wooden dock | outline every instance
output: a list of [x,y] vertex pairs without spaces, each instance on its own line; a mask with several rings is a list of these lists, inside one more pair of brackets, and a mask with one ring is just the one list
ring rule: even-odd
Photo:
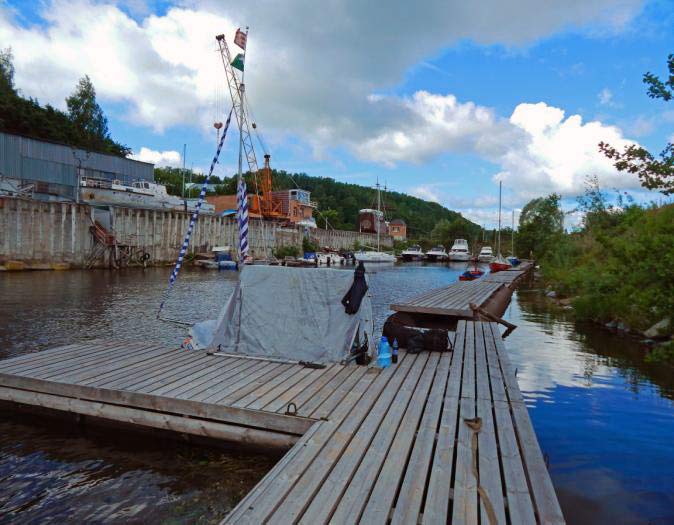
[[493,314],[500,315],[501,306],[505,307],[518,283],[533,267],[533,263],[529,261],[524,261],[517,267],[495,273],[489,273],[473,281],[458,281],[442,287],[412,297],[400,303],[393,304],[389,307],[394,311],[410,314],[426,314],[465,319],[478,319],[470,304],[489,309],[490,303],[494,303]]
[[383,370],[353,365],[332,365],[319,369],[260,359],[231,357],[163,348],[141,343],[90,342],[0,361],[0,399],[140,425],[246,443],[292,448],[227,517],[223,523],[408,523],[555,524],[564,522],[548,472],[496,323],[459,321],[456,332],[449,333],[453,351],[401,354],[399,363]]

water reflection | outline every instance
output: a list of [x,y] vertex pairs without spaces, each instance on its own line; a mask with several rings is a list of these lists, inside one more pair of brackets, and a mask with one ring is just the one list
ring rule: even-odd
[[[587,325],[575,325],[569,313],[548,303],[531,285],[517,293],[505,316],[519,326],[506,341],[542,448],[549,458],[552,477],[569,523],[674,523],[674,406],[674,379],[671,369],[643,363],[643,350],[635,342]],[[0,414],[0,515],[11,510],[23,521],[41,522],[46,519],[85,522],[109,512],[118,520],[216,522],[271,466],[275,459],[230,452],[201,450],[193,448],[156,448],[151,440],[135,439],[132,445],[54,427]],[[156,310],[170,273],[170,268],[144,270],[0,274],[0,358],[90,338],[154,339],[169,345],[179,344],[185,332],[183,327],[156,321]],[[402,265],[368,265],[375,318],[380,329],[389,313],[388,306],[414,294],[455,282],[468,265],[411,263]],[[193,322],[215,316],[235,284],[235,272],[184,271],[165,308],[165,316]]]

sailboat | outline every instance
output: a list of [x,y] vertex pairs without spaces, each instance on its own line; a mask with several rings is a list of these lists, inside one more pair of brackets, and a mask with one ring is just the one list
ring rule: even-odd
[[512,264],[505,260],[501,254],[501,214],[502,192],[502,181],[499,181],[499,202],[498,225],[497,250],[497,255],[494,261],[489,264],[490,269],[492,274],[501,271],[509,269]]
[[381,214],[381,189],[378,181],[376,185],[377,191],[377,208],[375,216],[376,217],[375,224],[377,235],[377,250],[360,251],[355,253],[354,256],[357,261],[376,263],[391,263],[396,262],[396,258],[393,254],[381,251],[380,246],[380,234],[382,221],[378,219]]
[[512,216],[511,237],[511,255],[507,259],[513,267],[520,265],[520,260],[516,257],[514,249],[514,217],[515,211],[513,208],[512,212]]

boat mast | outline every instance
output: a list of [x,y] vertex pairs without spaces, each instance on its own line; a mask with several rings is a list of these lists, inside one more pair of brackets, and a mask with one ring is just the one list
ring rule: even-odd
[[501,256],[501,189],[502,181],[498,181],[498,243],[497,241],[498,248],[497,253]]
[[377,212],[375,220],[376,220],[377,240],[377,251],[380,252],[380,233],[381,223],[379,214],[381,205],[380,198],[380,186],[377,177],[376,189],[377,187]]

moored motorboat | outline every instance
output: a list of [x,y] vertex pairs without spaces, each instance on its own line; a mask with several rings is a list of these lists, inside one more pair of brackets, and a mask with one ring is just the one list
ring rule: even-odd
[[370,251],[360,251],[354,253],[355,259],[359,262],[366,262],[385,263],[396,262],[396,258],[394,254],[378,251],[372,250]]
[[479,262],[484,262],[489,263],[493,261],[494,257],[492,249],[490,246],[483,246],[477,258]]
[[431,262],[440,261],[444,261],[448,259],[448,255],[443,245],[438,245],[429,250],[426,254],[426,259]]
[[420,245],[413,245],[405,249],[401,254],[403,261],[418,261],[423,259],[424,253]]
[[457,261],[462,262],[469,261],[471,257],[469,250],[468,240],[463,239],[456,239],[448,255],[450,261]]

